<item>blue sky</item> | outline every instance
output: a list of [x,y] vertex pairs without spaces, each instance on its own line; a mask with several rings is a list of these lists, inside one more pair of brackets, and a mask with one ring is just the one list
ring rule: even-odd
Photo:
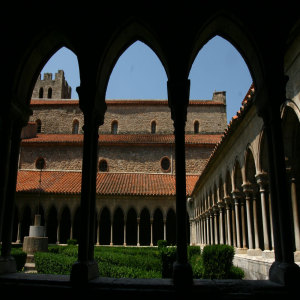
[[[190,99],[198,99],[207,100],[211,99],[214,91],[226,91],[227,101],[227,117],[228,123],[239,109],[242,101],[252,83],[252,79],[246,64],[241,56],[233,46],[221,37],[215,37],[206,44],[199,52],[193,64],[189,77],[191,81],[190,95]],[[106,94],[106,99],[167,99],[167,76],[161,63],[153,51],[143,43],[138,41],[129,47],[118,60],[110,78]],[[80,85],[78,64],[76,57],[69,49],[62,48],[52,56],[41,72],[43,77],[44,73],[49,72],[54,74],[60,69],[64,69],[66,80],[72,88],[72,99],[79,99],[75,88]]]

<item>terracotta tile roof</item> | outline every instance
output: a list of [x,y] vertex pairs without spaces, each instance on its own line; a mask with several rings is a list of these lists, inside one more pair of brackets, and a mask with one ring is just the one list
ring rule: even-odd
[[[113,105],[160,105],[167,106],[168,104],[168,100],[143,100],[139,99],[133,100],[125,100],[117,99],[115,100],[107,100],[105,101],[108,106]],[[74,100],[56,99],[50,100],[32,99],[30,103],[31,106],[40,106],[47,105],[45,106],[56,105],[73,105],[78,106],[79,104],[79,100]],[[190,100],[188,105],[195,106],[211,106],[209,105],[218,106],[224,106],[226,105],[224,103],[210,100]]]
[[[99,145],[107,144],[111,145],[116,144],[137,144],[141,145],[148,144],[174,144],[174,134],[115,134],[117,135],[109,134],[99,134]],[[42,144],[77,144],[75,143],[82,144],[83,142],[83,134],[37,134],[37,136],[33,138],[23,139],[22,144],[23,146],[27,144],[33,145]],[[186,144],[191,145],[215,145],[220,139],[222,135],[220,134],[186,134],[185,138]]]
[[[165,174],[126,173],[97,173],[97,180],[96,193],[100,195],[133,195],[156,196],[175,196],[175,175]],[[81,194],[81,172],[47,171],[42,171],[42,188],[41,193],[60,194]],[[39,193],[39,187],[40,171],[33,171],[20,170],[18,173],[16,191],[26,193]],[[198,175],[187,175],[186,177],[187,195],[190,195],[198,178]]]

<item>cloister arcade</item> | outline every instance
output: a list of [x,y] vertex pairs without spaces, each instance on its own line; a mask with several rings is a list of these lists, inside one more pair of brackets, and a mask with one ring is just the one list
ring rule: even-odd
[[[165,208],[161,207],[143,207],[138,211],[133,207],[127,208],[119,204],[115,207],[103,206],[99,206],[96,210],[94,236],[95,245],[104,245],[143,246],[152,246],[157,245],[157,241],[162,239],[167,240],[170,245],[176,245],[176,237],[174,229],[176,218],[174,207]],[[42,220],[41,223],[45,226],[49,244],[66,244],[69,239],[79,239],[80,207],[75,205],[70,206],[54,204],[46,207],[40,206],[39,211]],[[35,211],[30,210],[32,206],[24,204],[17,208],[16,207],[13,234],[13,241],[17,243],[21,243],[24,237],[29,235],[29,227],[33,222]],[[76,201],[74,198],[72,202]]]
[[[231,146],[237,150],[233,153],[227,154],[224,148],[222,152],[222,158],[218,158],[218,152],[215,159],[208,167],[207,176],[204,175],[201,181],[199,180],[194,192],[190,201],[190,220],[193,226],[190,242],[204,246],[208,244],[226,244],[234,246],[237,253],[244,253],[255,256],[262,256],[266,258],[274,258],[274,231],[272,217],[272,205],[269,181],[269,171],[266,137],[262,125],[254,114],[249,119],[243,120],[244,116],[240,116],[239,127],[244,122],[248,122],[248,126],[257,134],[240,133],[238,139],[234,141],[235,136],[226,136]],[[287,100],[282,109],[282,128],[283,132],[286,164],[288,193],[285,204],[288,208],[293,219],[293,239],[295,260],[300,261],[299,208],[299,187],[296,183],[299,176],[299,134],[300,120],[297,115],[298,107],[293,101]],[[217,162],[219,167],[214,168]],[[251,115],[251,111],[247,112]]]
[[[96,202],[96,182],[98,131],[103,122],[106,109],[105,92],[111,71],[118,58],[129,45],[139,39],[151,47],[163,64],[167,75],[168,100],[174,125],[176,170],[176,234],[177,256],[173,269],[173,280],[155,284],[146,281],[135,290],[138,298],[148,294],[153,300],[155,287],[158,295],[174,294],[181,290],[181,299],[190,293],[197,296],[227,298],[238,291],[250,297],[256,296],[253,290],[269,292],[273,289],[288,297],[296,294],[287,287],[299,285],[300,269],[294,259],[294,233],[291,229],[293,221],[287,201],[290,189],[292,195],[299,188],[294,185],[287,186],[284,138],[291,133],[282,131],[281,106],[286,100],[286,83],[294,74],[288,67],[299,55],[299,13],[292,3],[286,2],[280,5],[265,6],[223,3],[197,3],[197,8],[189,3],[160,7],[131,7],[125,2],[126,9],[116,9],[115,4],[108,9],[98,3],[80,3],[71,7],[66,3],[38,5],[41,13],[36,12],[35,4],[25,2],[18,5],[6,2],[3,8],[4,16],[1,20],[2,52],[3,57],[1,86],[0,135],[0,231],[2,243],[0,265],[1,277],[1,291],[13,293],[17,291],[23,296],[25,291],[38,294],[47,285],[46,293],[56,297],[60,292],[69,295],[72,288],[80,286],[85,293],[120,296],[131,295],[124,287],[110,285],[94,287],[95,280],[99,275],[93,252]],[[56,50],[63,46],[72,49],[77,56],[80,70],[79,104],[84,116],[84,132],[80,210],[80,236],[77,261],[72,267],[70,278],[55,285],[36,280],[28,281],[20,279],[23,284],[6,274],[16,272],[15,263],[11,256],[12,218],[14,209],[18,160],[21,130],[27,123],[31,112],[29,106],[33,87],[43,66]],[[227,230],[224,224],[219,237],[213,233],[206,235],[206,241],[222,238],[233,244],[251,247],[271,247],[273,240],[275,260],[270,270],[270,281],[259,286],[248,282],[233,282],[230,288],[221,281],[193,285],[192,269],[187,260],[185,147],[185,127],[190,85],[188,75],[194,59],[203,45],[215,35],[220,35],[232,43],[242,55],[250,71],[255,89],[254,111],[257,117],[250,131],[238,125],[237,136],[243,129],[247,140],[238,147],[226,145],[234,151],[223,152],[236,154],[225,158],[226,168],[212,168],[217,174],[205,183],[205,188],[200,192],[201,186],[195,189],[198,196],[192,199],[197,205],[197,217],[206,209],[212,209],[223,192],[228,204],[242,193],[245,197],[245,206],[237,206],[237,214],[225,203],[226,214],[220,224],[228,223]],[[272,211],[272,228],[268,229],[269,242],[262,246],[260,229],[253,235],[253,228],[264,222],[263,204],[261,215],[254,209],[253,202],[257,206],[258,192],[264,196],[266,210],[270,198]],[[261,169],[265,162],[257,157],[265,158],[258,149],[260,139],[266,142],[267,146],[268,170]],[[268,173],[270,197],[262,186],[263,171]],[[251,132],[261,132],[262,128],[264,133],[255,139],[251,139]],[[296,95],[300,87],[295,82],[292,94]],[[291,167],[295,166],[296,156],[290,156]],[[211,229],[216,219],[209,218]],[[205,173],[200,176],[201,185],[204,181]],[[250,219],[249,214],[256,213],[256,218]],[[299,149],[297,142],[290,150]],[[257,199],[252,202],[252,213],[249,199]],[[246,285],[248,293],[243,293]]]

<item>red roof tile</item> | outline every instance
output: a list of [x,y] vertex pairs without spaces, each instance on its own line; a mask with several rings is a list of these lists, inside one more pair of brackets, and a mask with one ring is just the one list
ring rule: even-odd
[[[156,196],[176,196],[175,185],[175,175],[165,174],[126,173],[97,173],[96,193],[100,195],[133,195]],[[47,171],[42,171],[42,177],[41,193],[60,194],[81,194],[81,172]],[[16,192],[35,193],[39,193],[39,188],[40,171],[29,171],[21,170],[18,172]],[[190,195],[198,178],[198,175],[187,175],[186,179],[187,195]]]
[[[148,144],[174,144],[174,134],[115,134],[117,135],[109,134],[99,134],[99,144],[110,144],[108,145],[117,144],[137,144],[141,145]],[[51,143],[70,144],[83,144],[83,134],[37,134],[37,136],[33,138],[23,139],[22,141],[22,145],[31,144],[47,144]],[[186,134],[185,137],[186,144],[191,145],[215,145],[220,139],[222,135],[220,134]]]

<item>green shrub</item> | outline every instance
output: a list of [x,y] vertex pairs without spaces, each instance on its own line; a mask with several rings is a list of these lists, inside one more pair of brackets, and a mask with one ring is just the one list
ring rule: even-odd
[[102,277],[124,278],[161,278],[161,276],[160,271],[150,270],[144,270],[136,267],[132,267],[120,265],[115,265],[108,262],[98,262],[99,272],[99,276]]
[[177,251],[176,247],[163,247],[160,249],[161,265],[161,270],[162,278],[170,278],[172,277],[173,269],[173,265],[176,260],[176,257]]
[[68,239],[67,241],[67,245],[77,245],[78,243],[77,239]]
[[35,262],[35,266],[38,273],[45,274],[69,275],[71,270],[72,265],[74,264],[77,259],[63,254],[58,254],[47,252],[36,252],[34,256]]
[[158,249],[161,249],[163,247],[167,247],[167,245],[168,245],[166,240],[158,240],[157,243]]
[[208,245],[203,248],[202,254],[203,278],[218,279],[224,279],[229,278],[230,274],[230,270],[233,264],[232,263],[234,255],[234,247],[227,245]]
[[200,256],[201,254],[201,250],[200,246],[188,246],[187,248],[188,254],[188,258],[189,262],[191,260],[193,256]]
[[234,266],[233,265],[230,269],[229,276],[230,279],[240,279],[244,278],[245,274],[244,276],[244,272],[241,268]]
[[27,254],[20,248],[12,248],[11,251],[11,256],[13,256],[16,262],[16,267],[17,271],[22,271],[24,266],[26,262]]
[[157,256],[147,255],[147,252],[139,254],[137,251],[133,256],[126,251],[122,252],[115,252],[101,251],[95,253],[95,260],[99,263],[103,262],[111,264],[115,266],[134,266],[134,268],[138,268],[147,271],[153,271],[160,272],[161,268],[160,262]]

